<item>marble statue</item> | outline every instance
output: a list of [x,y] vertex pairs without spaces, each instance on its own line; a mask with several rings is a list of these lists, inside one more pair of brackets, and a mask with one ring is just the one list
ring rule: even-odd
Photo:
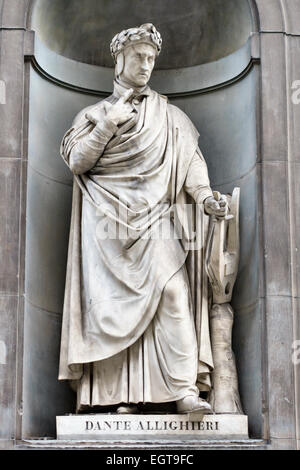
[[[166,97],[154,91],[147,85],[162,44],[161,36],[152,23],[118,33],[111,42],[111,52],[115,62],[115,76],[113,94],[100,102],[81,111],[64,137],[61,147],[61,155],[74,175],[73,199],[62,331],[59,380],[69,380],[77,393],[77,411],[113,405],[118,413],[136,413],[142,403],[176,403],[178,413],[212,413],[212,406],[201,392],[211,392],[214,365],[209,320],[208,265],[212,265],[211,255],[205,267],[206,243],[209,219],[214,217],[218,224],[226,219],[229,209],[226,195],[213,195],[204,158],[198,146],[198,132],[184,112],[169,103]],[[200,241],[194,250],[190,242],[195,233]],[[171,232],[172,236],[160,236]]]

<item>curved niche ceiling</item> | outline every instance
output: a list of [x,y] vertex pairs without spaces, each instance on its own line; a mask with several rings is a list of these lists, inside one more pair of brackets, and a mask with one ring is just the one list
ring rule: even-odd
[[41,41],[50,49],[61,55],[81,62],[108,67],[112,67],[113,63],[109,49],[109,44],[112,37],[121,30],[148,22],[152,22],[162,34],[163,42],[163,48],[157,63],[157,68],[163,69],[187,67],[215,61],[230,54],[240,48],[247,40],[252,29],[251,16],[248,0],[113,0],[36,0],[32,18],[32,27],[37,33]]

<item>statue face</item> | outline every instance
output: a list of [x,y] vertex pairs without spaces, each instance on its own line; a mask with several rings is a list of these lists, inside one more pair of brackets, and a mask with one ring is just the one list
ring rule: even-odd
[[143,44],[139,44],[133,45],[124,50],[124,67],[122,72],[120,78],[130,85],[135,86],[145,86],[148,82],[155,64],[156,52],[155,48],[148,44]]

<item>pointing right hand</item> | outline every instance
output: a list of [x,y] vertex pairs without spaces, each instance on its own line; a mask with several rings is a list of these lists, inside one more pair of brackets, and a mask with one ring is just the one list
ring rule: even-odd
[[134,110],[132,106],[128,101],[130,97],[131,97],[133,93],[133,89],[131,88],[125,91],[124,93],[114,105],[108,102],[105,102],[104,105],[106,113],[106,117],[108,120],[116,125],[122,125],[134,116]]

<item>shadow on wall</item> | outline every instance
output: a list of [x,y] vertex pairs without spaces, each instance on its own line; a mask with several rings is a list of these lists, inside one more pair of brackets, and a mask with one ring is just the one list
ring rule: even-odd
[[109,49],[109,44],[112,37],[121,30],[149,22],[153,23],[160,32],[163,39],[163,50],[157,62],[157,68],[179,68],[201,64],[217,60],[228,55],[238,49],[247,41],[252,25],[251,13],[247,0],[187,0],[183,2],[179,0],[151,0],[115,0],[111,2],[103,0],[37,0],[32,17],[32,29],[37,31],[41,40],[52,50],[67,57],[86,63],[108,67],[112,67],[113,63]]

